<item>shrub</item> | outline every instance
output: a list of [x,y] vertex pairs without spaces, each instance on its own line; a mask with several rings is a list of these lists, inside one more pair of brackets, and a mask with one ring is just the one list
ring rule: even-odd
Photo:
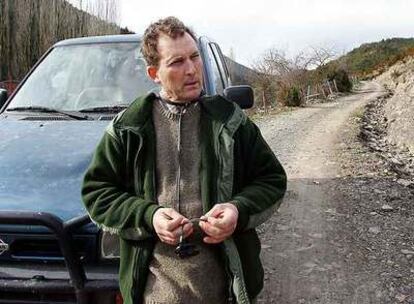
[[280,100],[285,106],[289,106],[292,107],[299,106],[301,105],[303,100],[301,92],[299,88],[295,86],[283,86],[278,90],[277,99]]
[[343,69],[337,69],[335,70],[334,70],[329,73],[327,78],[331,81],[335,80],[339,92],[350,92],[352,88],[352,83],[349,78],[348,73]]
[[302,102],[302,98],[300,90],[296,87],[291,87],[288,92],[287,99],[287,105],[290,106],[300,106]]

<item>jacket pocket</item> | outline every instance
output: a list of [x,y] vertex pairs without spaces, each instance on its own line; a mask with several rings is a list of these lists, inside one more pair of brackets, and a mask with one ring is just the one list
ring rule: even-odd
[[139,247],[134,246],[134,242],[126,240],[120,238],[120,257],[119,280],[119,284],[123,299],[125,304],[132,304],[136,302],[134,300],[135,296],[136,284],[135,273],[137,266],[137,257],[139,253]]
[[263,287],[264,272],[260,258],[260,254],[261,248],[260,241],[256,232],[254,229],[251,229],[234,235],[234,240],[236,244],[242,264],[244,280],[245,280],[246,287],[250,300],[256,297],[262,289]]
[[133,271],[133,278],[132,291],[133,304],[143,303],[143,297],[145,290],[148,276],[149,272],[149,265],[151,261],[154,245],[154,241],[148,240],[141,241],[135,242],[136,246],[136,253],[133,258],[133,262],[134,266]]

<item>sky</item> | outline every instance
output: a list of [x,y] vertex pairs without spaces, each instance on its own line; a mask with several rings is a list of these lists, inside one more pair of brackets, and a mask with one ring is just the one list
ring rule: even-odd
[[344,54],[363,43],[394,37],[414,37],[414,0],[270,0],[237,1],[233,0],[154,0],[150,1],[120,0],[120,25],[140,34],[152,22],[164,17],[173,15],[179,18],[193,29],[199,35],[204,35],[216,41],[221,47],[224,54],[229,55],[231,51],[237,61],[251,67],[263,54],[268,48],[275,48],[285,51],[288,56],[293,56],[312,47],[333,48],[338,55]]

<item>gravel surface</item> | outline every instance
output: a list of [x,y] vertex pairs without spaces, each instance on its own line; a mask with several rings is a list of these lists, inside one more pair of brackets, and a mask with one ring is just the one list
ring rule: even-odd
[[342,171],[345,176],[335,186],[335,190],[341,193],[351,203],[342,205],[339,209],[341,213],[349,215],[342,219],[340,225],[353,233],[348,235],[344,240],[352,250],[354,254],[359,254],[363,262],[361,266],[366,271],[378,277],[379,286],[377,303],[414,303],[414,174],[413,165],[414,157],[406,150],[402,150],[387,141],[387,121],[383,108],[387,100],[393,96],[388,94],[383,98],[374,99],[357,115],[350,118],[348,122],[348,128],[342,133],[345,143],[338,156],[344,161]]
[[264,136],[286,169],[289,177],[288,192],[278,213],[259,229],[262,245],[262,257],[265,269],[265,288],[257,301],[263,303],[414,303],[413,290],[413,216],[413,190],[398,177],[397,173],[389,171],[386,161],[370,149],[359,136],[366,105],[387,93],[376,83],[367,83],[354,94],[339,98],[331,103],[315,105],[261,119],[257,122]]

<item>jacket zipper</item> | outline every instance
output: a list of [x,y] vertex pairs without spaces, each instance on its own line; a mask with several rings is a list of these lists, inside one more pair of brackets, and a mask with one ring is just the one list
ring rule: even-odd
[[177,132],[177,152],[178,150],[177,157],[177,161],[178,165],[176,179],[176,209],[179,213],[181,212],[180,207],[180,191],[181,171],[181,164],[180,166],[181,160],[181,130],[182,116],[183,112],[180,108],[178,115]]
[[216,139],[215,137],[216,143],[215,141],[216,150],[216,154],[218,165],[218,172],[216,188],[216,202],[219,203],[223,203],[221,202],[220,201],[220,197],[219,193],[220,185],[222,181],[221,172],[222,174],[222,161],[219,149],[220,144],[219,142],[219,138],[222,131],[224,127],[224,125],[222,125],[219,130]]

